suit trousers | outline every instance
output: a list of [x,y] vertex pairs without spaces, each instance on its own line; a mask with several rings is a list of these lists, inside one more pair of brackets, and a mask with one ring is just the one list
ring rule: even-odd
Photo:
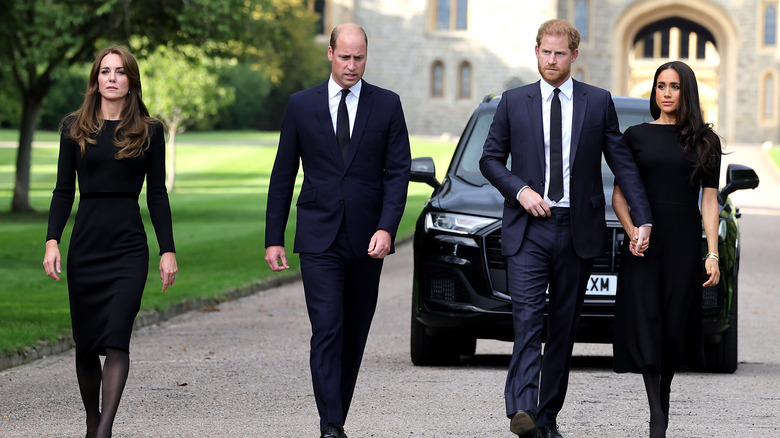
[[[567,389],[571,357],[577,325],[593,263],[593,259],[583,259],[578,256],[573,246],[571,221],[568,208],[552,208],[553,214],[548,218],[529,217],[522,243],[517,254],[508,257],[508,277],[515,334],[514,346],[505,388],[506,414],[510,417],[519,410],[534,412],[540,428],[555,420],[563,405]],[[549,289],[549,302],[546,340],[542,357],[542,340],[545,298]]]
[[312,329],[310,363],[315,398],[320,418],[321,429],[330,424],[343,427],[351,402],[365,346],[378,298],[378,289],[383,260],[371,258],[367,255],[357,256],[352,249],[344,220],[333,244],[323,253],[300,253],[301,271],[307,308]]

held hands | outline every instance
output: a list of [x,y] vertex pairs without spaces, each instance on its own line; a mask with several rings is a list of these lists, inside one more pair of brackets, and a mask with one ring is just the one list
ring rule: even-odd
[[632,254],[638,257],[644,257],[644,253],[649,246],[649,238],[652,228],[645,225],[646,226],[634,227],[628,232],[628,236],[631,238],[629,247]]
[[61,273],[61,255],[59,250],[57,241],[53,239],[46,241],[45,248],[45,253],[43,262],[43,266],[47,275],[57,281],[60,281],[59,273]]
[[392,239],[390,233],[385,230],[381,229],[375,232],[370,241],[368,249],[368,255],[373,258],[381,259],[388,255],[391,249]]
[[285,270],[290,268],[287,262],[285,251],[283,246],[279,245],[273,245],[266,248],[265,260],[271,270],[277,272]]
[[536,192],[530,188],[525,188],[519,193],[518,200],[524,209],[530,214],[536,217],[549,217],[551,214],[550,208],[546,201]]
[[703,283],[703,287],[715,286],[719,283],[720,273],[718,260],[713,258],[705,258],[705,267],[707,274],[709,277],[707,281]]
[[164,293],[169,286],[173,286],[175,282],[178,269],[175,254],[174,252],[167,252],[162,254],[160,261],[159,269],[162,285],[161,293]]

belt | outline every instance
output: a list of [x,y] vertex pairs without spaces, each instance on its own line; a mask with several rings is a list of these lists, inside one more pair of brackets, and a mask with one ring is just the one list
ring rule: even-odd
[[113,198],[123,198],[138,199],[138,194],[134,193],[126,192],[90,192],[88,193],[81,193],[80,195],[81,199],[90,199]]

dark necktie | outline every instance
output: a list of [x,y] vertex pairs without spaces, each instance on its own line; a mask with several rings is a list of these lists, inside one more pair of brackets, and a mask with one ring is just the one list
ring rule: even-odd
[[550,179],[548,197],[551,201],[558,202],[563,196],[562,148],[562,127],[561,104],[559,96],[560,89],[556,88],[551,102],[550,115]]
[[338,107],[336,130],[336,135],[342,154],[342,158],[346,161],[347,152],[350,139],[350,130],[349,117],[346,102],[346,98],[350,91],[349,89],[342,89],[341,91],[342,95]]

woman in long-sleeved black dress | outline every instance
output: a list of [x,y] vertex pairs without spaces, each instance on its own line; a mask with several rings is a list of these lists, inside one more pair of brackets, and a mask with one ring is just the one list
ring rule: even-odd
[[[67,258],[67,276],[73,334],[76,346],[76,369],[81,395],[86,411],[87,437],[110,437],[113,423],[129,371],[129,345],[133,322],[138,312],[148,273],[149,251],[138,200],[145,178],[147,203],[160,249],[160,273],[163,292],[175,282],[177,270],[173,237],[171,214],[165,182],[165,143],[162,123],[150,117],[141,97],[141,86],[138,65],[130,52],[118,45],[100,51],[93,64],[85,97],[81,107],[63,120],[56,186],[51,202],[44,265],[47,275],[59,281],[61,258],[58,245],[73,206],[77,179],[80,198]],[[106,355],[102,367],[99,355]],[[103,401],[100,407],[101,384]]]
[[[629,127],[623,138],[633,153],[650,201],[654,221],[648,247],[636,248],[635,229],[617,180],[613,198],[613,208],[630,238],[625,240],[616,301],[614,356],[614,371],[642,373],[650,407],[650,438],[664,438],[668,423],[670,394],[672,378],[684,361],[683,352],[692,353],[687,361],[700,359],[701,345],[701,303],[702,269],[706,270],[707,278],[703,286],[717,286],[720,276],[718,261],[718,232],[719,210],[717,192],[720,169],[721,147],[719,138],[708,124],[703,121],[695,75],[687,65],[676,60],[660,66],[655,74],[650,106],[654,122]],[[701,257],[701,231],[702,223],[707,237],[708,252],[703,269]],[[697,206],[701,190],[701,211]]]

